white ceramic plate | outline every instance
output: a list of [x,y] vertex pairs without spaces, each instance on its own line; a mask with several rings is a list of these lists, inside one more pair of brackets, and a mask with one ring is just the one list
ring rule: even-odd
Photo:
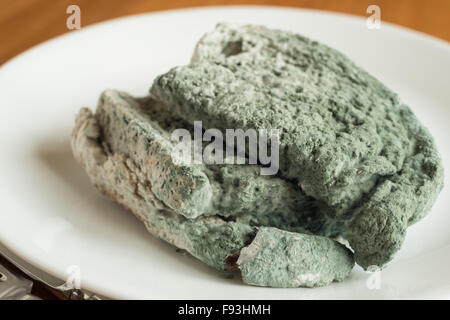
[[182,10],[135,16],[106,22],[74,32],[47,42],[22,54],[0,68],[0,101],[1,105],[0,130],[1,153],[0,160],[0,242],[20,257],[54,276],[64,279],[69,265],[80,266],[82,287],[112,298],[219,299],[408,298],[450,298],[450,223],[448,186],[442,193],[429,215],[419,223],[410,228],[403,248],[389,267],[381,272],[381,279],[375,278],[356,267],[348,280],[325,287],[313,289],[278,289],[254,287],[243,284],[238,278],[228,279],[189,256],[176,252],[174,248],[151,236],[137,219],[99,193],[89,182],[86,175],[73,159],[69,145],[69,138],[75,115],[81,106],[95,107],[99,93],[105,88],[117,88],[138,95],[145,95],[154,77],[173,66],[188,63],[196,40],[220,21],[260,24],[298,32],[339,49],[400,94],[434,135],[448,170],[450,157],[449,141],[450,91],[450,46],[442,41],[382,22],[380,30],[369,30],[363,18],[312,11],[266,7],[211,7],[200,9]]

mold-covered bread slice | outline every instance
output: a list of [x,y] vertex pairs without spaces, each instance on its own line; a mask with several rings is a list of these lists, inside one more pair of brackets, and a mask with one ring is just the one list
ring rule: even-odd
[[[177,164],[170,159],[172,144],[170,133],[173,128],[186,125],[182,120],[167,112],[163,106],[149,98],[135,99],[122,92],[107,90],[102,94],[95,116],[89,109],[83,108],[77,117],[71,140],[74,156],[86,171],[92,183],[101,191],[136,215],[152,234],[188,252],[207,264],[219,270],[242,269],[245,281],[256,285],[289,287],[326,285],[334,281],[342,281],[350,272],[354,263],[352,252],[344,246],[329,238],[309,234],[310,232],[329,233],[331,222],[318,214],[313,200],[303,194],[288,182],[275,177],[260,176],[257,166],[231,166],[232,170],[227,167]],[[268,259],[279,262],[267,265]],[[284,230],[308,232],[304,233],[292,233]],[[256,185],[260,192],[253,192]]]
[[299,188],[307,195],[315,199],[328,216],[353,223],[345,230],[358,262],[363,267],[374,265],[382,266],[389,261],[402,244],[407,226],[419,220],[431,207],[443,185],[443,170],[441,161],[431,136],[405,104],[389,89],[338,51],[296,34],[254,26],[238,27],[220,23],[214,31],[204,36],[197,46],[192,64],[174,68],[154,81],[150,92],[155,99],[163,102],[176,113],[189,122],[202,120],[205,128],[279,129],[280,133],[280,176],[298,181]]

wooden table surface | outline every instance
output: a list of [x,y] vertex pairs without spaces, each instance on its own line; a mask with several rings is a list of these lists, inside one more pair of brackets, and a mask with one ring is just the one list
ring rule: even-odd
[[[69,31],[66,26],[66,20],[68,16],[66,9],[69,5],[76,4],[81,8],[81,27],[116,17],[154,11],[186,7],[221,5],[253,4],[287,6],[325,10],[353,14],[367,17],[366,9],[370,4],[378,5],[381,10],[381,20],[386,21],[424,32],[439,38],[450,41],[450,0],[267,0],[253,1],[231,0],[211,0],[207,1],[191,0],[164,1],[160,0],[0,0],[0,65],[19,53],[41,42]],[[56,298],[53,292],[48,292],[38,284],[34,293],[44,298],[49,299]]]
[[81,23],[82,27],[93,23],[121,16],[176,8],[201,6],[251,4],[289,6],[294,7],[309,8],[346,13],[363,16],[368,16],[366,10],[368,6],[374,4],[379,6],[381,10],[381,20],[391,22],[424,32],[437,37],[450,41],[450,0],[258,0],[243,1],[238,0],[108,0],[0,0],[0,65],[28,48],[48,39],[69,31],[66,26],[67,13],[66,8],[73,3],[81,8]]

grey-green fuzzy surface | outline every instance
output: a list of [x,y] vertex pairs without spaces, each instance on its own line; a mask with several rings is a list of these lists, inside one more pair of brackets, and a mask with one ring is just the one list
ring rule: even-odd
[[345,246],[325,237],[305,235],[305,234],[285,232],[278,229],[264,227],[259,229],[255,238],[250,245],[241,250],[237,263],[241,270],[244,281],[250,284],[274,287],[311,287],[327,285],[333,281],[341,281],[348,276],[354,264],[352,253]]
[[[278,129],[281,133],[280,148],[280,169],[282,177],[297,180],[299,188],[306,194],[321,203],[321,208],[328,216],[346,221],[353,221],[349,229],[345,222],[341,231],[348,239],[355,252],[357,262],[364,267],[374,264],[381,266],[390,261],[403,242],[407,226],[419,220],[429,209],[443,185],[443,170],[441,161],[431,136],[396,94],[336,50],[293,33],[252,26],[236,27],[220,23],[214,31],[204,37],[197,46],[192,64],[174,68],[155,80],[150,91],[154,98],[166,103],[168,107],[188,121],[202,120],[206,128]],[[376,205],[383,196],[382,206]]]
[[[96,113],[96,118],[102,133],[103,140],[109,152],[122,154],[134,162],[143,172],[150,183],[152,191],[163,203],[175,212],[189,218],[195,218],[202,215],[219,215],[252,225],[268,225],[292,231],[300,231],[331,235],[338,229],[339,222],[328,218],[320,212],[314,199],[307,196],[294,184],[274,176],[263,176],[259,174],[259,165],[216,165],[194,164],[177,164],[172,157],[175,142],[171,141],[170,134],[176,128],[189,128],[190,125],[166,110],[164,106],[150,98],[136,99],[125,93],[107,89],[101,96]],[[117,178],[121,179],[119,172]]]

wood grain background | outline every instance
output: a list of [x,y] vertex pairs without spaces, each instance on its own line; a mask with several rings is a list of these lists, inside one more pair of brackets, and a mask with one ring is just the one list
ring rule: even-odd
[[126,15],[185,7],[247,4],[274,5],[318,9],[367,16],[366,11],[367,7],[372,4],[380,6],[382,21],[387,21],[421,31],[446,40],[450,42],[450,0],[249,0],[179,0],[175,1],[151,0],[0,0],[0,64],[32,46],[53,37],[69,31],[66,26],[66,8],[72,4],[78,5],[81,9],[82,26],[117,17]]

